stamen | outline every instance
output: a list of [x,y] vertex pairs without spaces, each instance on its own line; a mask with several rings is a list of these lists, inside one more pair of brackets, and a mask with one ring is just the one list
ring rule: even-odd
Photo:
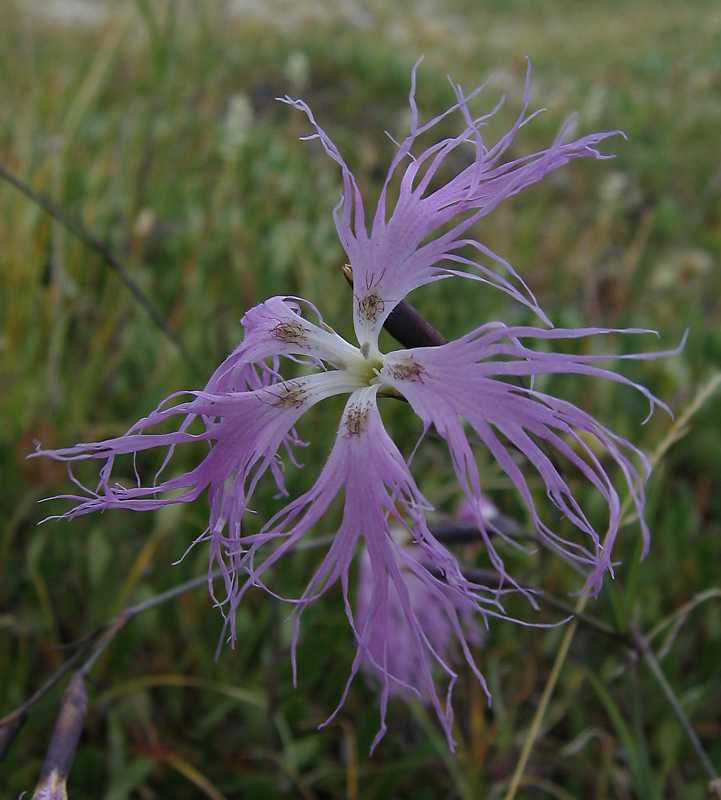
[[279,391],[270,392],[275,395],[274,405],[281,407],[285,407],[300,408],[305,402],[308,396],[308,391],[296,381],[289,381],[280,387]]
[[270,332],[275,338],[283,342],[291,344],[301,344],[307,342],[307,335],[301,322],[291,321],[285,321],[277,324]]
[[423,367],[412,359],[408,359],[407,361],[398,363],[392,363],[388,365],[390,371],[393,377],[397,380],[401,380],[422,381],[422,377],[425,371]]
[[360,434],[369,414],[368,407],[358,404],[351,404],[348,408],[345,424],[346,429],[349,435],[356,435]]
[[376,288],[359,300],[358,307],[358,312],[360,316],[370,323],[375,323],[384,310],[385,305]]

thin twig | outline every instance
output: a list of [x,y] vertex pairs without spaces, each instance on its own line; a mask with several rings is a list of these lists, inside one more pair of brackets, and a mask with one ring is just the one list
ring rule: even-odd
[[79,671],[74,674],[62,700],[60,709],[46,754],[38,783],[32,800],[41,800],[45,798],[66,797],[65,784],[79,740],[88,706],[88,700],[83,674]]
[[43,194],[36,191],[0,164],[0,176],[6,180],[29,198],[97,253],[103,260],[118,276],[141,306],[145,309],[155,324],[175,346],[188,365],[200,376],[204,372],[178,336],[171,328],[147,295],[131,276],[123,265],[113,254],[108,247],[77,219],[69,215],[52,200]]
[[673,712],[692,746],[701,764],[712,781],[719,779],[719,775],[709,758],[682,707],[676,695],[665,676],[652,650],[647,641],[633,622],[629,621],[628,627],[636,648],[642,655],[652,672]]
[[[130,621],[141,613],[188,592],[202,585],[207,584],[208,576],[204,575],[188,581],[143,602],[125,609],[112,620],[104,623],[82,639],[83,646],[64,664],[23,704],[0,720],[0,761],[4,757],[17,734],[28,717],[32,709],[83,656],[87,656],[86,661],[78,668],[77,673],[85,676],[99,656],[120,630]],[[213,578],[220,577],[220,570],[213,573]]]
[[582,595],[576,605],[575,610],[576,617],[571,621],[565,631],[563,640],[557,654],[540,702],[528,733],[515,770],[512,777],[505,800],[513,800],[520,784],[531,752],[543,720],[546,711],[571,644],[579,623],[578,615],[582,614],[588,599],[588,595]]
[[[77,641],[65,645],[57,649],[79,648],[26,702],[0,720],[0,762],[1,762],[32,709],[66,673],[86,655],[86,660],[77,670],[85,677],[99,656],[117,634],[121,630],[134,618],[145,611],[151,609],[180,596],[222,576],[222,571],[217,569],[211,573],[196,577],[135,605],[127,607],[111,620],[107,621]],[[305,542],[298,543],[293,549],[299,551],[330,544],[334,540],[334,536],[324,536]]]
[[[575,607],[539,589],[527,584],[519,584],[520,589],[527,590],[533,594],[534,599],[538,599],[561,611],[569,617],[611,638],[618,644],[635,649],[635,644],[631,637],[615,629],[592,616],[585,613],[578,608],[578,603]],[[463,575],[470,580],[477,583],[482,582],[486,584],[494,580],[498,581],[500,577],[496,572],[488,570],[472,569],[463,571]]]
[[27,719],[34,705],[48,693],[81,659],[88,650],[91,643],[95,641],[108,627],[108,623],[105,623],[87,636],[83,637],[81,649],[77,650],[60,668],[19,707],[0,720],[0,763],[4,758],[14,740]]

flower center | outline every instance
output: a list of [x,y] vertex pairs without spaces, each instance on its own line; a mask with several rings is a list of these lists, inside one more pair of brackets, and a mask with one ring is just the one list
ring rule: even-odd
[[373,348],[369,342],[365,342],[360,348],[359,355],[351,359],[347,363],[347,370],[364,385],[371,385],[378,382],[378,373],[383,369],[385,362],[383,355],[377,349]]

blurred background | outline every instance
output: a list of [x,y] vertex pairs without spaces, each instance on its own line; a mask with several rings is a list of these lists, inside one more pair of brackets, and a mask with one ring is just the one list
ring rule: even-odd
[[[192,355],[192,366],[95,251],[6,181],[0,180],[0,716],[15,709],[68,658],[62,649],[120,611],[207,570],[203,544],[174,566],[207,522],[207,501],[146,515],[112,512],[71,521],[39,521],[68,507],[61,501],[37,502],[72,488],[62,463],[26,459],[37,439],[47,449],[119,435],[174,390],[200,388],[241,337],[239,319],[247,308],[277,293],[306,296],[338,332],[350,337],[350,294],[340,270],[345,259],[330,216],[341,190],[340,171],[316,143],[298,140],[311,131],[305,116],[273,99],[287,94],[307,101],[354,171],[369,205],[378,195],[398,138],[408,129],[410,70],[422,53],[417,95],[421,115],[428,120],[452,104],[448,74],[468,91],[491,78],[475,107],[489,110],[506,98],[487,130],[492,144],[521,110],[527,58],[532,62],[531,107],[548,109],[519,132],[508,158],[547,147],[567,117],[577,111],[578,134],[621,128],[626,133],[603,144],[613,161],[577,161],[497,208],[477,229],[478,238],[516,267],[556,326],[648,327],[660,334],[603,341],[615,352],[674,348],[690,332],[682,355],[658,361],[618,363],[620,372],[649,386],[680,417],[718,374],[721,357],[721,13],[718,2],[496,0],[295,0],[2,0],[0,35],[0,163],[84,224],[123,264]],[[337,586],[303,616],[296,689],[290,677],[288,608],[258,591],[249,592],[238,617],[239,643],[214,659],[222,622],[204,587],[140,616],[117,637],[90,673],[90,708],[68,784],[71,798],[492,798],[503,796],[564,631],[493,624],[476,656],[495,696],[492,708],[464,665],[456,693],[458,755],[450,756],[434,715],[421,705],[391,702],[388,733],[371,758],[367,750],[379,726],[377,694],[358,677],[337,720],[318,731],[338,703],[356,651]],[[721,762],[721,421],[721,391],[697,403],[679,439],[665,449],[648,487],[652,551],[642,563],[637,524],[627,525],[614,552],[623,566],[588,612],[623,631],[629,619],[653,638],[666,674],[717,768]],[[574,642],[518,795],[525,798],[703,798],[706,778],[650,673],[613,640],[582,626]],[[628,389],[597,381],[567,380],[551,387],[651,454],[667,446],[672,420],[661,410],[644,425],[646,403]],[[449,339],[489,320],[534,322],[498,292],[446,280],[410,298]],[[62,682],[38,704],[0,768],[0,797],[16,797],[35,785],[64,686]],[[441,513],[452,514],[459,499],[445,451],[431,439],[415,460],[421,485]],[[328,454],[339,416],[331,403],[313,411],[303,469],[287,476],[290,493],[306,488]],[[581,585],[564,563],[539,555],[517,558],[518,577],[566,598]],[[320,554],[310,549],[278,566],[274,585],[292,595],[301,592]],[[498,468],[481,457],[486,491],[499,508],[525,525],[523,511]],[[420,431],[405,408],[382,409],[391,434],[408,453]],[[522,609],[532,622],[557,622],[558,611]],[[274,506],[271,491],[256,507],[261,516]],[[191,466],[198,452],[179,455],[178,470]],[[92,485],[93,469],[77,470]]]

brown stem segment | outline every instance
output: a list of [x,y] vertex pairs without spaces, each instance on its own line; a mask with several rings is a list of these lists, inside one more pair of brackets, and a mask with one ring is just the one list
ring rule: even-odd
[[88,708],[88,699],[83,676],[77,671],[73,676],[64,696],[40,776],[33,798],[63,796],[64,784],[70,769]]

